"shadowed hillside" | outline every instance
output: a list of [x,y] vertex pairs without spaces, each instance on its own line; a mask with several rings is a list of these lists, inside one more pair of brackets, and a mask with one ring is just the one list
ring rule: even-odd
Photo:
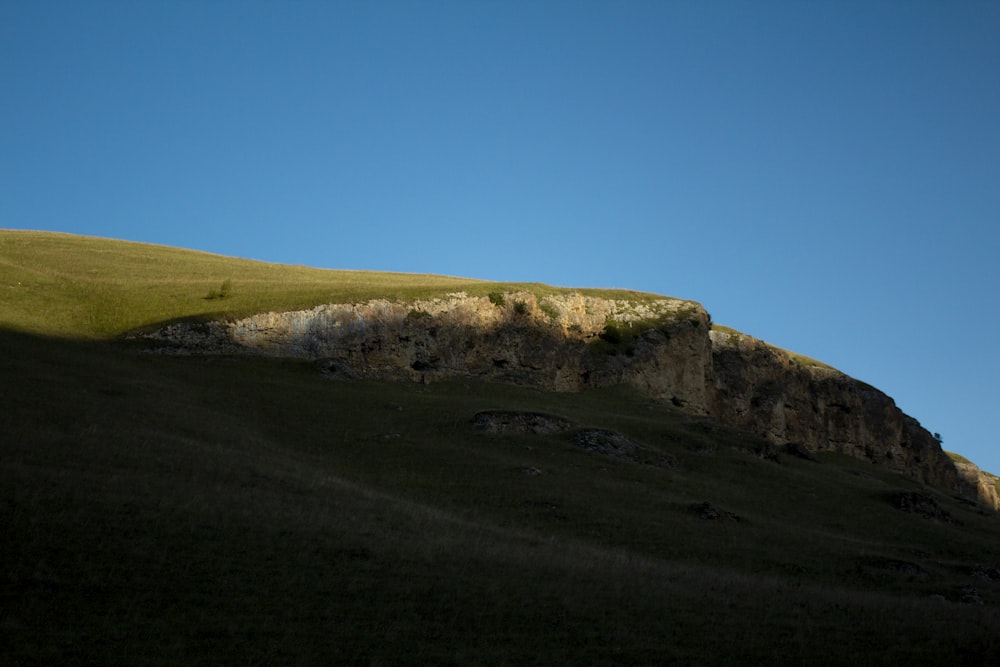
[[[4,298],[0,353],[0,459],[4,613],[0,621],[0,661],[9,664],[151,663],[548,664],[990,664],[1000,651],[1000,528],[996,516],[950,493],[843,454],[785,447],[649,397],[635,386],[607,385],[564,394],[476,377],[441,377],[427,383],[353,377],[321,362],[254,355],[162,355],[122,340],[81,340],[184,317],[228,311],[246,284],[233,259],[191,256],[230,269],[180,287],[148,277],[137,263],[122,299],[179,304],[112,326],[97,309],[90,329],[78,330],[90,296],[109,280],[80,264],[61,277],[38,270],[32,298]],[[416,299],[453,290],[450,279],[404,276]],[[6,232],[0,238],[4,282],[26,283],[24,265],[11,261]],[[319,271],[312,289],[352,302],[353,287],[323,285]],[[460,289],[484,296],[510,288],[464,280]],[[56,317],[26,316],[41,291]],[[257,312],[250,302],[232,314]]]

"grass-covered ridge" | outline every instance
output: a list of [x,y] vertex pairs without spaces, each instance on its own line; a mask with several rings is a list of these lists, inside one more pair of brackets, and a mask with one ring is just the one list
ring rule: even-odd
[[304,309],[325,303],[349,303],[381,298],[406,302],[462,291],[477,297],[504,291],[528,291],[538,296],[574,291],[593,296],[644,301],[663,297],[624,290],[565,289],[534,283],[504,283],[435,275],[319,269],[246,260],[178,248],[56,233],[0,230],[0,326],[28,332],[66,337],[112,338],[128,331],[172,320],[203,317],[240,317],[260,312]]
[[[763,341],[762,342],[770,348],[788,356],[791,361],[802,366],[809,366],[832,370],[837,370],[825,363],[810,357],[777,346]],[[712,331],[717,332],[726,336],[735,341],[739,341],[742,338],[751,338],[750,336],[733,328],[716,323],[712,323],[711,327]]]
[[974,465],[974,463],[965,457],[957,453],[945,450],[945,454],[947,454],[949,458],[958,463],[961,463]]

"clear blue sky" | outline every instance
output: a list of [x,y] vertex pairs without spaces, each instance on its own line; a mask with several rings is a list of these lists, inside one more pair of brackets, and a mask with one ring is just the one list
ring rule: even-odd
[[166,244],[261,260],[325,267],[436,273],[488,279],[636,289],[698,300],[722,323],[831,364],[887,392],[953,450],[1000,474],[1000,317],[997,313],[1000,239],[1000,2],[887,1],[733,2],[490,1],[352,2],[185,0],[0,1],[0,227],[51,230]]

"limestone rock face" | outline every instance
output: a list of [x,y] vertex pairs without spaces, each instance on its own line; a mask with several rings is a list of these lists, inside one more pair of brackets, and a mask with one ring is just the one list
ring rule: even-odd
[[812,451],[836,451],[867,460],[926,483],[949,488],[993,508],[1000,508],[995,487],[970,471],[959,471],[935,438],[880,391],[818,362],[793,355],[746,335],[722,328],[712,329],[707,312],[696,302],[668,298],[638,301],[604,299],[573,293],[539,297],[527,291],[480,297],[459,293],[406,304],[384,300],[350,304],[330,304],[303,311],[260,314],[234,321],[172,324],[145,336],[165,351],[192,353],[255,353],[317,360],[344,377],[368,377],[429,382],[452,377],[474,377],[530,385],[553,391],[576,391],[591,387],[628,385],[667,404],[765,437],[778,444],[792,443]]
[[891,398],[873,387],[816,362],[795,356],[739,332],[715,330],[710,333],[713,351],[713,375],[709,412],[722,422],[760,434],[777,443],[803,443],[811,451],[834,451],[865,459],[923,482],[951,488],[959,488],[957,471],[937,440],[914,419],[902,413]]
[[978,498],[979,502],[995,511],[1000,511],[1000,495],[997,490],[998,478],[990,473],[981,470],[973,463],[966,461],[956,461],[954,464],[962,481],[966,486],[966,496]]
[[502,298],[473,297],[462,293],[408,304],[379,300],[356,304],[330,304],[304,311],[260,314],[230,322],[184,323],[169,325],[146,337],[179,351],[223,353],[252,352],[330,361],[362,377],[431,381],[451,377],[472,376],[531,385],[555,391],[576,391],[584,388],[628,384],[655,398],[669,400],[696,413],[706,412],[706,376],[710,371],[711,358],[708,314],[695,302],[667,298],[646,302],[601,299],[573,293],[539,298],[528,292],[504,294]]

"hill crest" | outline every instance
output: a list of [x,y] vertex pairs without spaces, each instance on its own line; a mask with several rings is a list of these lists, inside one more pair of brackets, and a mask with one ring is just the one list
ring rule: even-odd
[[868,460],[918,480],[948,488],[997,509],[996,489],[965,469],[960,473],[933,437],[883,393],[814,360],[781,350],[734,330],[712,326],[707,312],[698,302],[620,290],[583,290],[425,275],[323,270],[261,263],[172,248],[59,234],[0,231],[0,281],[6,292],[2,326],[52,335],[110,338],[132,331],[163,349],[219,353],[254,352],[314,359],[347,375],[428,381],[449,377],[470,376],[566,391],[621,384],[629,385],[669,406],[756,434],[778,444],[794,443],[815,451],[837,451]]

